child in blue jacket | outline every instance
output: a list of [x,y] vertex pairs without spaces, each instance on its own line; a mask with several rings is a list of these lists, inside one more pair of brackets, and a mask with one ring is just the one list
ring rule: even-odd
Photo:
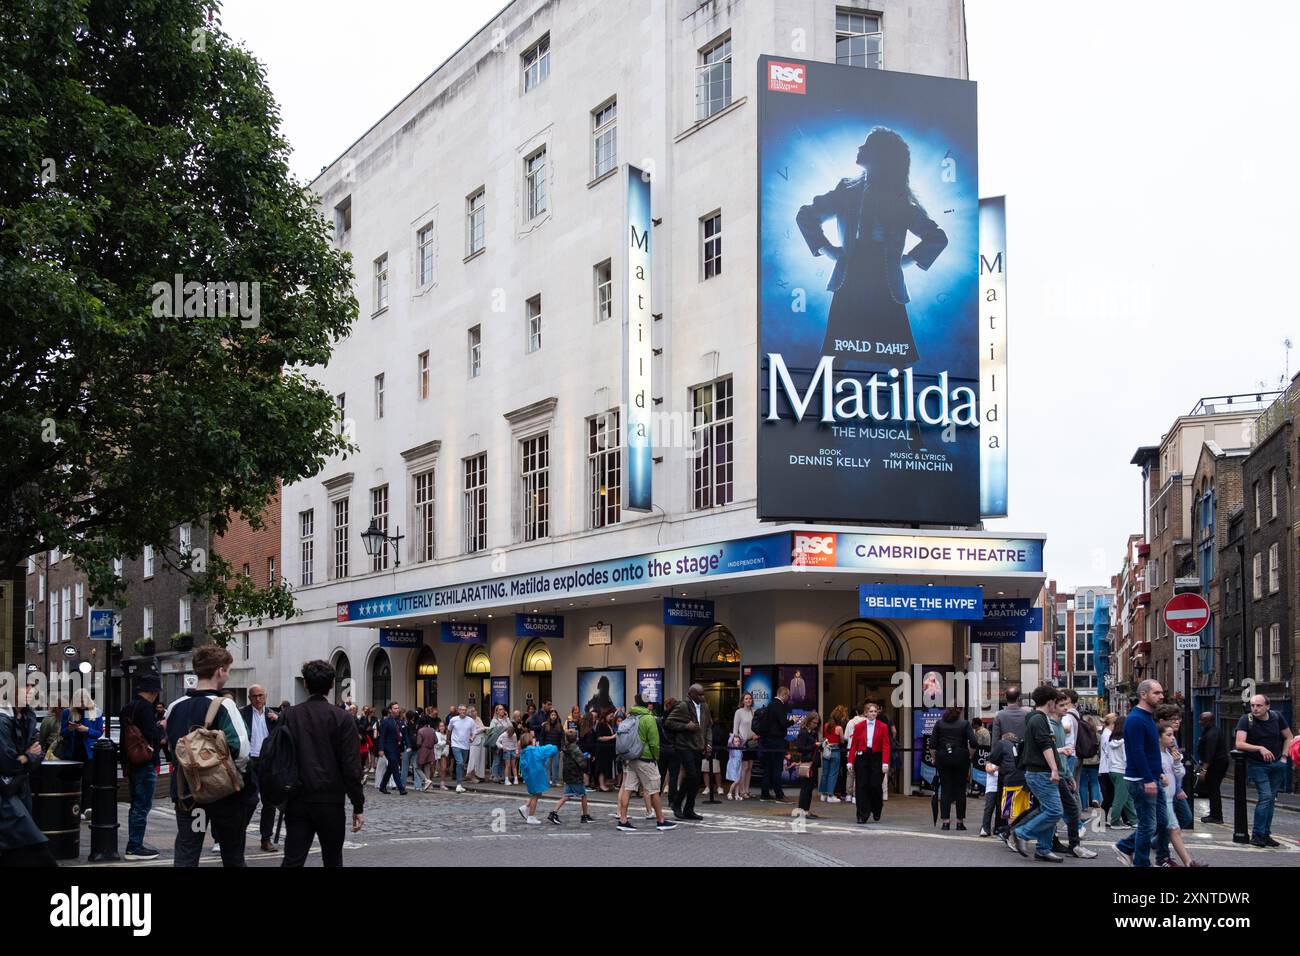
[[549,788],[548,765],[558,753],[558,748],[553,745],[535,745],[533,734],[527,730],[519,738],[519,765],[529,796],[527,804],[519,807],[518,811],[528,825],[541,825],[541,821],[535,815],[537,806],[541,797]]

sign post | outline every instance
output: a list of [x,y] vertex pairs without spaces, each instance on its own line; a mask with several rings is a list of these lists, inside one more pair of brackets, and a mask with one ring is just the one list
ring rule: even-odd
[[1189,592],[1176,595],[1165,607],[1163,615],[1168,630],[1175,635],[1176,647],[1183,655],[1184,685],[1184,757],[1186,762],[1190,757],[1193,737],[1192,694],[1192,657],[1201,647],[1199,633],[1209,624],[1210,610],[1207,602],[1198,594]]

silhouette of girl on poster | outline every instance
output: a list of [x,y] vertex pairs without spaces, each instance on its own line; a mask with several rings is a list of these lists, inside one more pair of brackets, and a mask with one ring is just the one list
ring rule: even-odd
[[[910,148],[896,131],[876,126],[858,149],[856,161],[865,171],[855,179],[843,178],[833,190],[818,196],[799,210],[795,220],[812,254],[831,258],[835,264],[827,289],[833,292],[822,355],[834,355],[836,368],[853,364],[903,369],[916,363],[919,358],[906,306],[910,299],[902,270],[912,264],[926,271],[948,244],[948,238],[922,207],[910,189]],[[823,229],[824,221],[836,218],[842,245],[831,244]],[[909,251],[903,252],[909,231],[921,240]]]

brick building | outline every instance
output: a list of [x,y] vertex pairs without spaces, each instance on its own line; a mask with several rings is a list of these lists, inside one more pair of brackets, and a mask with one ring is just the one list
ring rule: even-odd
[[1249,447],[1223,449],[1217,442],[1208,441],[1203,444],[1192,484],[1192,540],[1193,574],[1199,582],[1199,592],[1210,605],[1210,620],[1201,635],[1202,648],[1196,655],[1192,676],[1193,713],[1219,713],[1220,698],[1231,702],[1232,695],[1223,696],[1223,659],[1222,628],[1224,587],[1219,555],[1227,544],[1230,518],[1242,506],[1242,464],[1249,452]]
[[1289,476],[1294,434],[1289,415],[1262,437],[1242,464],[1244,499],[1239,556],[1242,566],[1244,598],[1241,654],[1235,658],[1242,666],[1230,676],[1254,681],[1254,692],[1268,694],[1275,708],[1292,718],[1291,680],[1294,670],[1294,655],[1291,570],[1294,554],[1290,546],[1291,482]]
[[18,670],[25,657],[25,624],[26,604],[25,573],[21,563],[0,575],[0,671],[11,672]]
[[163,680],[163,700],[172,700],[184,693],[184,675],[190,672],[191,646],[205,642],[210,610],[188,593],[189,579],[173,567],[180,553],[187,551],[199,552],[200,556],[209,553],[209,533],[202,524],[183,524],[174,529],[166,553],[158,553],[147,547],[139,559],[128,559],[122,562],[122,576],[126,585],[127,601],[118,610],[122,640],[124,669],[128,674],[143,668],[156,669]]
[[1177,417],[1158,445],[1140,446],[1130,461],[1141,469],[1143,496],[1143,539],[1151,546],[1147,561],[1147,587],[1151,597],[1142,644],[1148,645],[1144,676],[1159,680],[1169,694],[1184,692],[1182,659],[1163,623],[1163,608],[1177,592],[1200,590],[1200,580],[1192,573],[1180,578],[1181,569],[1193,568],[1194,532],[1192,506],[1195,499],[1193,484],[1203,445],[1210,441],[1220,448],[1239,448],[1249,444],[1256,418],[1279,396],[1277,392],[1207,397],[1200,400],[1187,415]]
[[87,579],[68,555],[52,550],[32,556],[27,561],[25,579],[24,660],[46,674],[74,672],[82,661],[90,661],[96,673],[102,670],[100,643],[89,640],[89,591]]
[[1107,708],[1112,711],[1125,712],[1140,680],[1145,676],[1149,651],[1146,620],[1151,597],[1146,580],[1146,559],[1151,549],[1140,534],[1131,534],[1127,539],[1125,558],[1119,573],[1112,577],[1111,587],[1115,593],[1115,610],[1110,643],[1112,680],[1107,695]]
[[1047,588],[1048,601],[1044,613],[1045,637],[1050,635],[1051,654],[1044,663],[1044,680],[1061,687],[1073,687],[1088,705],[1100,710],[1103,704],[1103,692],[1098,685],[1094,621],[1098,606],[1109,607],[1115,601],[1115,592],[1111,586],[1081,586],[1070,592],[1058,590],[1056,582],[1050,581]]
[[[225,559],[235,573],[250,577],[258,587],[267,587],[282,581],[281,544],[281,507],[279,484],[261,517],[262,527],[254,529],[248,520],[240,516],[234,516],[226,532],[213,540],[213,551]],[[269,621],[260,625],[237,628],[228,647],[235,659],[232,669],[232,683],[245,689],[257,680],[251,661],[252,652],[274,654],[275,628]]]

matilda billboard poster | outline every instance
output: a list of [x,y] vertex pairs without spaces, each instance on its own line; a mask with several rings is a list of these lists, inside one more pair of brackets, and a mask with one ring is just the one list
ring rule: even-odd
[[759,63],[759,390],[758,511],[762,519],[883,520],[966,525],[978,521],[980,512],[978,264],[979,225],[975,83],[965,81],[763,56]]

